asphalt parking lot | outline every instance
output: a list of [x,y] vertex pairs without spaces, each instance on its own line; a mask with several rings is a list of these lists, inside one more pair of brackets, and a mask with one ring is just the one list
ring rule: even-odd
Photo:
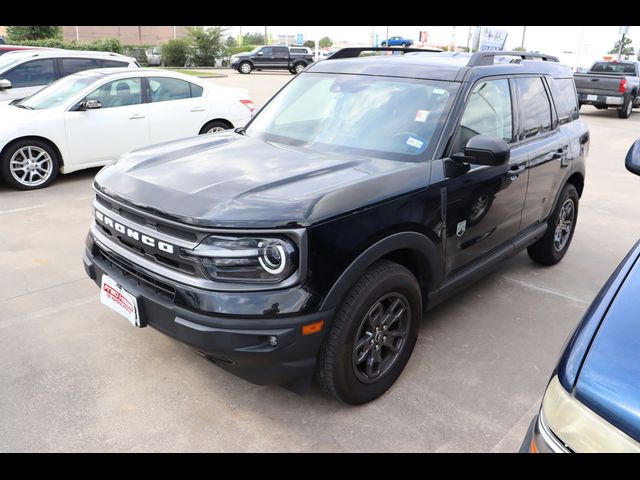
[[[640,111],[626,120],[618,119],[615,112],[583,107],[582,114],[591,131],[591,147],[587,163],[587,178],[572,246],[561,264],[549,268],[532,264],[525,252],[505,263],[504,267],[425,315],[414,354],[399,381],[382,398],[359,408],[337,403],[315,387],[304,397],[275,386],[255,386],[226,373],[181,344],[149,328],[137,329],[99,303],[97,286],[85,276],[80,256],[91,217],[92,182],[96,169],[63,176],[45,190],[17,193],[0,184],[0,451],[430,451],[516,451],[538,406],[545,386],[566,337],[580,319],[594,295],[640,235],[637,211],[640,197],[640,179],[624,170],[624,155],[640,131]],[[247,88],[259,107],[292,76],[288,73],[231,74],[227,78],[212,79],[215,83]]]

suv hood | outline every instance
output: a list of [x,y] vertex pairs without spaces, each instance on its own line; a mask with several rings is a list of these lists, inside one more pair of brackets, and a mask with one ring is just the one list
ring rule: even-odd
[[596,334],[592,344],[586,356],[575,387],[576,398],[609,422],[640,442],[640,365],[640,300],[638,294],[640,287],[640,258],[636,258],[635,262],[613,300]]
[[181,222],[200,226],[230,228],[267,228],[305,226],[424,187],[428,184],[430,162],[413,163],[311,152],[298,148],[271,143],[230,132],[199,136],[152,146],[129,153],[99,172],[94,183],[97,190],[143,209],[157,212]]

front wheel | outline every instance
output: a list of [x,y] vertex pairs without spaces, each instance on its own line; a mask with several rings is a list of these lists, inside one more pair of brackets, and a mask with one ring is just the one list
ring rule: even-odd
[[216,121],[218,120],[209,122],[203,126],[199,133],[200,134],[205,134],[214,133],[226,130],[232,128],[226,123],[222,121]]
[[401,45],[404,49],[405,47],[406,49],[407,45],[406,43],[402,43]]
[[243,74],[250,74],[252,70],[252,65],[248,62],[243,62],[239,65],[238,70],[239,72]]
[[302,63],[297,63],[299,64],[294,65],[294,68],[295,74],[298,74],[302,72],[306,67],[306,65]]
[[385,47],[387,46],[387,42],[382,41],[384,42],[381,43],[381,47]]
[[579,197],[576,188],[571,184],[566,184],[561,193],[556,206],[554,210],[547,221],[548,227],[543,237],[528,247],[528,254],[531,259],[544,265],[553,265],[561,261],[568,249],[575,231],[578,214],[578,209]]
[[390,388],[401,374],[411,355],[417,339],[422,310],[421,292],[417,280],[407,268],[391,261],[379,261],[371,267],[351,289],[336,313],[333,323],[320,349],[318,365],[318,376],[323,389],[339,400],[356,405],[374,400]]
[[51,146],[39,140],[33,139],[27,139],[16,142],[6,149],[0,161],[0,172],[2,177],[9,186],[19,190],[33,190],[46,187],[57,177],[59,166],[59,159],[57,154]]

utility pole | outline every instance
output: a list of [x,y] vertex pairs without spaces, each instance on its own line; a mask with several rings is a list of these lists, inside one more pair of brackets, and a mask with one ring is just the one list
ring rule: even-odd
[[175,40],[177,38],[176,31],[176,26],[173,26],[173,39]]
[[455,26],[452,26],[452,34],[450,43],[449,47],[449,51],[455,51]]
[[79,44],[80,39],[79,34],[79,30],[78,26],[75,26],[76,40]]
[[523,31],[521,43],[521,48],[525,49],[524,45],[526,32],[526,26],[523,26]]
[[620,46],[618,54],[618,60],[620,60],[623,52],[624,44],[625,37],[628,32],[629,27],[627,26],[620,26],[619,29],[619,33],[623,34],[622,35],[620,42]]
[[265,45],[269,45],[268,37],[267,32],[267,26],[265,26],[265,31],[264,35],[265,39]]
[[582,25],[579,39],[579,43],[577,51],[576,60],[575,70],[577,71],[577,70],[580,66],[580,58],[582,50],[583,42],[583,37],[585,28],[586,27]]
[[386,32],[385,41],[388,48],[389,44],[388,46],[389,37],[389,26],[386,26]]

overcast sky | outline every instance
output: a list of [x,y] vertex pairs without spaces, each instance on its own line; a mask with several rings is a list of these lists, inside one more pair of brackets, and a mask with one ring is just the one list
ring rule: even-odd
[[[620,37],[617,26],[527,26],[524,46],[530,51],[539,51],[560,56],[563,61],[570,64],[581,63],[573,66],[587,66],[610,50]],[[387,26],[269,26],[268,31],[273,35],[295,35],[302,32],[305,40],[313,40],[317,36],[329,36],[336,42],[343,42],[370,44],[372,31],[382,39],[386,36]],[[419,31],[423,30],[429,32],[429,44],[449,45],[454,28],[450,26],[388,26],[390,36],[399,35],[418,40]],[[524,26],[494,26],[509,31],[505,47],[511,49],[521,45]],[[455,44],[466,46],[470,26],[455,26]],[[244,26],[240,27],[231,27],[230,31],[237,36],[241,27],[242,33],[251,32],[264,32],[264,26]],[[637,52],[640,45],[640,26],[631,26],[628,35],[634,41],[633,45]],[[579,60],[576,55],[582,38],[582,46]],[[563,52],[573,52],[573,54],[567,54]]]

